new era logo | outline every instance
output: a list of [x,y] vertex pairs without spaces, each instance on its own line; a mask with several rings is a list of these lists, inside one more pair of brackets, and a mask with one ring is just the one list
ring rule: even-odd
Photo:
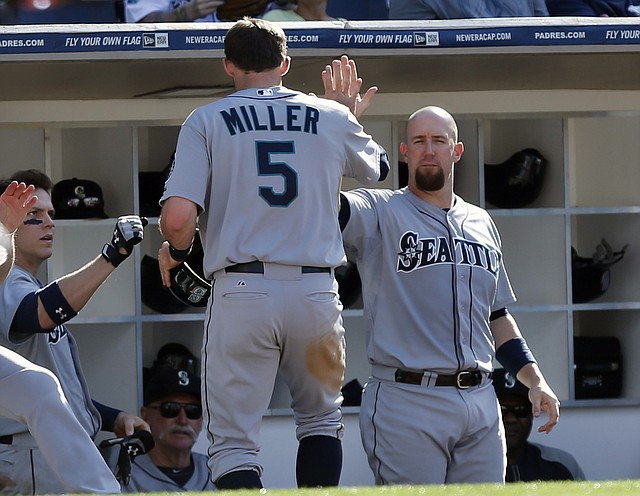
[[413,32],[414,46],[439,46],[439,32]]
[[151,33],[149,34],[143,34],[143,48],[168,48],[169,46],[168,33]]

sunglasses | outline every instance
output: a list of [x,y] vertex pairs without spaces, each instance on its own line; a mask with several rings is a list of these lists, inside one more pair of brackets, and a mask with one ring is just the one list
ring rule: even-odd
[[202,406],[198,404],[168,401],[155,406],[149,406],[146,408],[159,409],[162,417],[169,418],[174,418],[178,416],[181,409],[184,409],[187,418],[193,420],[200,419],[202,415]]
[[515,405],[509,406],[505,405],[501,405],[501,409],[503,418],[510,412],[514,417],[519,418],[526,418],[532,415],[531,408],[527,405]]

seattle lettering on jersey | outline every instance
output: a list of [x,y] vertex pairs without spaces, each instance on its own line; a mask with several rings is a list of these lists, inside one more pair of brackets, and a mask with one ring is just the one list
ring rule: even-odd
[[303,105],[289,105],[284,106],[266,106],[242,105],[225,110],[221,110],[220,113],[226,125],[231,136],[249,131],[289,131],[309,133],[314,135],[318,133],[317,127],[321,113],[316,108]]
[[409,231],[403,234],[399,242],[400,251],[398,255],[397,272],[408,272],[428,266],[439,264],[452,264],[472,266],[482,268],[497,277],[501,255],[495,250],[476,242],[454,237],[454,249],[450,245],[449,238],[443,237],[419,239],[418,233]]

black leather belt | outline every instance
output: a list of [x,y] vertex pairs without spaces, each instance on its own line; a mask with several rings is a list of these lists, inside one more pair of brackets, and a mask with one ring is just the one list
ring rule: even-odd
[[[455,387],[459,389],[467,389],[471,387],[477,386],[482,383],[483,375],[480,371],[461,371],[456,374],[450,375],[445,375],[439,374],[435,382],[435,386],[444,386]],[[400,369],[396,369],[394,376],[396,382],[417,385],[421,385],[424,375],[422,372],[416,372]]]
[[[264,264],[258,260],[246,263],[241,263],[229,266],[225,268],[225,272],[239,273],[243,273],[264,274]],[[302,266],[300,271],[304,274],[311,273],[330,273],[331,269],[327,267]]]
[[11,435],[3,435],[1,436],[0,437],[0,444],[11,445],[13,442],[13,436]]

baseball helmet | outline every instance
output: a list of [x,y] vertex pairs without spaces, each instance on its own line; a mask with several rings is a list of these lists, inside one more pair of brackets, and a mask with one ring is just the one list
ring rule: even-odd
[[610,267],[622,259],[628,246],[627,244],[619,251],[615,252],[605,239],[601,239],[601,244],[597,245],[596,250],[592,257],[583,257],[578,255],[577,250],[573,247],[571,248],[572,260],[572,290],[574,303],[585,303],[593,300],[604,294],[608,290],[610,283]]
[[513,154],[510,158],[500,164],[484,164],[485,186],[485,196],[487,201],[499,208],[518,208],[526,206],[533,202],[539,195],[542,189],[545,170],[547,162],[540,152],[533,148],[527,148]]
[[143,303],[148,307],[156,312],[170,314],[182,312],[188,308],[188,305],[174,297],[172,293],[163,286],[159,267],[159,263],[157,259],[147,255],[144,255],[141,261],[141,298]]
[[104,213],[104,198],[102,188],[95,182],[90,180],[74,178],[62,180],[55,184],[52,190],[51,197],[56,214],[56,219],[76,219],[105,218],[109,217]]
[[156,359],[153,364],[153,369],[185,370],[191,374],[197,374],[199,369],[198,359],[193,354],[186,346],[176,342],[170,342],[165,344],[158,350]]
[[174,298],[186,305],[194,307],[206,307],[211,291],[211,283],[203,278],[185,261],[170,271],[171,281],[169,289]]
[[349,261],[345,264],[340,266],[335,269],[335,276],[338,283],[338,290],[340,298],[344,308],[349,308],[357,302],[361,295],[361,291],[362,287],[360,278],[356,263]]

